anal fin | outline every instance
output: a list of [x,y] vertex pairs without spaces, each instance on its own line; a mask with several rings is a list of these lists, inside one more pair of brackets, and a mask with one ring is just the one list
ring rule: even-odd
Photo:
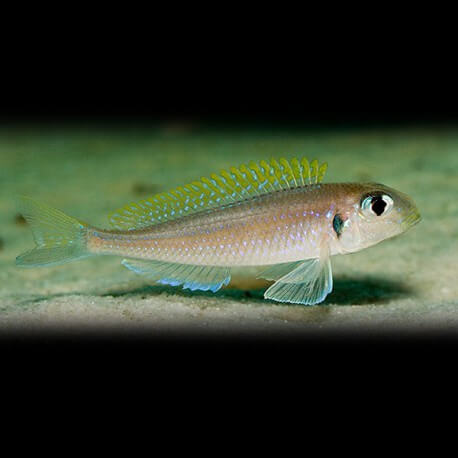
[[166,284],[174,286],[183,285],[183,289],[210,291],[215,292],[229,283],[231,277],[228,267],[210,266],[204,266],[174,263],[159,261],[149,261],[134,259],[125,259],[121,262],[124,266],[138,274],[144,275],[149,279],[162,284]]

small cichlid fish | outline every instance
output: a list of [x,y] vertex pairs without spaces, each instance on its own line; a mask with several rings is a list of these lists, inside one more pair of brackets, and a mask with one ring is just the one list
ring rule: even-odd
[[156,282],[196,290],[210,290],[215,292],[231,281],[230,268],[236,266],[267,266],[260,276],[276,282],[266,290],[264,297],[277,301],[308,305],[321,303],[332,290],[331,256],[359,251],[403,232],[421,220],[414,202],[407,195],[379,183],[339,183],[321,184],[327,165],[312,161],[283,159],[255,162],[222,172],[139,202],[127,205],[108,216],[113,230],[99,229],[28,198],[21,198],[21,212],[31,226],[37,247],[17,257],[17,265],[27,267],[56,265],[94,255],[115,255],[124,257],[122,264],[129,269]]

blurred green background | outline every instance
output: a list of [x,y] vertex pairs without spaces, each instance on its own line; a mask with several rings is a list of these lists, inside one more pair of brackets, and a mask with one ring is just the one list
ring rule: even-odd
[[[259,126],[226,128],[211,127],[194,122],[166,122],[142,126],[51,126],[0,126],[0,330],[60,328],[141,328],[154,332],[179,330],[251,332],[255,329],[304,333],[358,328],[374,331],[400,328],[419,329],[458,329],[458,129],[453,126],[434,126],[289,128]],[[147,285],[144,280],[123,268],[116,257],[99,257],[57,267],[21,270],[15,267],[14,260],[19,253],[34,246],[31,233],[17,213],[14,198],[16,194],[28,195],[93,224],[108,227],[106,215],[120,206],[231,166],[255,159],[267,159],[273,156],[304,156],[329,161],[326,182],[377,181],[405,192],[415,200],[423,218],[421,223],[403,235],[356,254],[334,258],[335,289],[322,306],[313,307],[293,306],[266,301],[261,297],[266,284],[243,272],[236,273],[230,286],[215,294],[184,291],[180,288]]]

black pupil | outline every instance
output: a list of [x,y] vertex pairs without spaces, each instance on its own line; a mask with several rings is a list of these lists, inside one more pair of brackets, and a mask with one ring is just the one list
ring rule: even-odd
[[371,207],[374,213],[378,216],[380,216],[384,211],[387,204],[383,199],[382,197],[374,197],[371,204]]

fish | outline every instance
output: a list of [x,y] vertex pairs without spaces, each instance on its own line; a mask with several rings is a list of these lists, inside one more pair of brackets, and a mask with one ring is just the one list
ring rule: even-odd
[[356,252],[402,233],[419,222],[421,217],[416,205],[408,195],[380,183],[322,183],[328,165],[317,160],[281,158],[243,164],[137,202],[129,204],[109,214],[110,229],[98,228],[28,197],[20,198],[20,211],[31,227],[36,247],[16,257],[16,265],[23,267],[52,266],[96,255],[123,256],[123,266],[153,282],[175,286],[181,285],[184,289],[216,292],[230,282],[232,267],[257,266],[263,269],[258,277],[275,282],[264,293],[264,298],[279,302],[306,305],[321,304],[333,288],[331,257]]

